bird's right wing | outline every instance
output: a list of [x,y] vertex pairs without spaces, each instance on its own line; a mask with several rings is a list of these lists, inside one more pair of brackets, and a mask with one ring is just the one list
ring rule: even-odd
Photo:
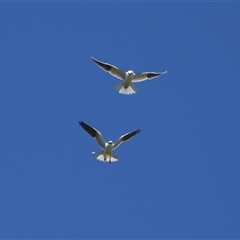
[[126,79],[125,78],[126,73],[120,69],[115,66],[111,65],[107,63],[105,63],[95,59],[92,56],[92,60],[101,68],[105,71],[112,75],[113,76],[122,80]]
[[136,130],[123,135],[114,143],[113,148],[114,149],[118,147],[122,142],[127,141],[134,136],[140,132],[141,130],[138,129]]
[[105,147],[105,141],[100,132],[96,129],[90,126],[82,121],[79,121],[79,125],[92,137],[95,138],[97,142],[100,146],[101,147],[104,149]]

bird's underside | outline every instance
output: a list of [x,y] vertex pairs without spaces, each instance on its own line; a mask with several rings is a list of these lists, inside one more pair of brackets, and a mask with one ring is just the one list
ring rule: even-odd
[[92,60],[103,70],[107,72],[113,76],[123,81],[113,86],[120,94],[130,95],[133,94],[137,92],[137,88],[135,87],[133,83],[152,79],[160,76],[166,73],[168,71],[162,72],[144,72],[135,74],[132,70],[130,70],[126,72],[113,65],[99,61],[92,57]]
[[106,143],[100,132],[96,129],[87,124],[82,121],[79,121],[79,125],[92,137],[95,139],[98,144],[103,150],[99,152],[92,152],[92,153],[99,161],[108,162],[114,162],[118,161],[118,156],[117,156],[113,153],[113,149],[115,149],[119,146],[120,146],[122,142],[125,142],[129,140],[141,131],[141,130],[138,129],[134,131],[130,132],[127,133],[123,135],[115,142],[109,141]]

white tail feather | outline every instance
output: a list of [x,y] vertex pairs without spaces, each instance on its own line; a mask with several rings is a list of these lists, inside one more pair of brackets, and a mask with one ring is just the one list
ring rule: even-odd
[[117,84],[113,87],[121,94],[123,94],[128,95],[133,94],[137,92],[137,88],[131,83],[130,84],[127,88],[124,87],[122,82]]
[[100,151],[102,152],[92,152],[93,155],[95,155],[93,156],[97,158],[97,160],[105,162],[109,162],[109,163],[118,161],[118,158],[115,154],[111,153],[111,155],[106,155],[104,160],[104,151]]

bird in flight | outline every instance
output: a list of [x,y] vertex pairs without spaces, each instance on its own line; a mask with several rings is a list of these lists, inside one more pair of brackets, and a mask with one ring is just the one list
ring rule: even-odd
[[96,140],[99,145],[103,150],[99,152],[92,152],[93,155],[99,160],[104,162],[108,162],[110,163],[118,161],[118,157],[111,151],[115,149],[121,144],[121,143],[127,141],[134,136],[140,132],[141,130],[138,129],[136,130],[123,135],[114,143],[111,141],[105,142],[105,141],[100,132],[96,129],[90,126],[82,121],[79,121],[79,125],[92,137]]
[[125,94],[126,95],[133,94],[137,92],[137,88],[133,85],[133,82],[139,82],[152,79],[153,78],[160,76],[166,73],[167,73],[167,71],[163,72],[144,72],[135,74],[132,70],[130,70],[126,72],[110,64],[99,61],[92,57],[92,60],[101,68],[113,76],[120,79],[121,80],[123,80],[123,82],[117,84],[113,87],[121,94]]

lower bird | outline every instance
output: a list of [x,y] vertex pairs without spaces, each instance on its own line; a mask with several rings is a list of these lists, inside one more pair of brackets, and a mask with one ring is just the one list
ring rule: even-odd
[[130,95],[128,94],[133,94],[137,92],[137,88],[133,85],[133,82],[139,82],[157,77],[167,73],[167,71],[163,72],[144,72],[135,74],[132,70],[130,70],[126,72],[120,69],[113,65],[99,61],[92,57],[92,60],[101,68],[105,71],[117,78],[118,78],[124,81],[120,83],[115,85],[114,88],[121,94]]
[[104,151],[96,152],[92,152],[93,155],[99,160],[105,162],[109,162],[109,163],[118,161],[118,157],[112,152],[112,150],[117,148],[122,142],[127,141],[134,136],[140,132],[141,130],[138,129],[136,130],[123,135],[114,143],[111,141],[105,142],[105,141],[100,132],[96,129],[90,126],[82,121],[79,121],[79,125],[92,137],[95,138],[95,139],[99,145],[103,150]]

